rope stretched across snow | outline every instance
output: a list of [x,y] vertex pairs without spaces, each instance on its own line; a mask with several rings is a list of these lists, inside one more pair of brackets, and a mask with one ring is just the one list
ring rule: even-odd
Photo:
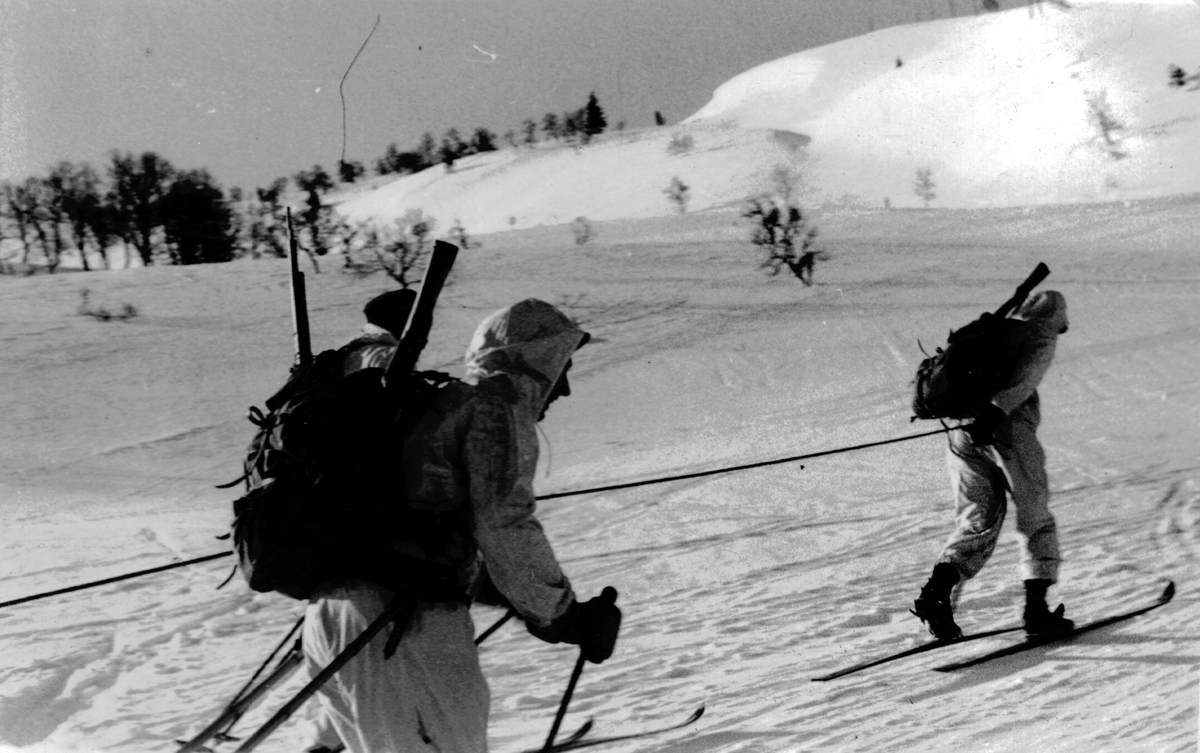
[[[951,428],[943,426],[939,429],[912,435],[811,453],[708,470],[589,488],[559,492],[536,497],[540,501],[612,491],[722,474],[794,462],[865,449],[927,437],[948,432]],[[233,555],[230,550],[179,562],[34,595],[24,597],[0,603],[0,609],[7,607],[156,573],[210,561]]]
[[539,501],[565,497],[618,490],[727,473],[793,462],[911,440],[944,433],[951,429],[941,428],[929,432],[824,451],[704,471],[683,474],[572,491],[560,492],[536,497]]

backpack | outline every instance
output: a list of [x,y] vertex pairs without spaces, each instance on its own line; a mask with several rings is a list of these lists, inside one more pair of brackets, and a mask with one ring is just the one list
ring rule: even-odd
[[1028,322],[985,312],[981,317],[960,329],[951,331],[945,348],[939,348],[921,362],[913,381],[914,391],[912,406],[914,419],[973,419],[989,402],[994,394],[1004,388],[1011,377],[1022,351],[1022,334]]
[[411,373],[399,388],[390,393],[384,389],[382,368],[369,368],[343,375],[344,358],[361,343],[353,343],[340,349],[322,352],[310,363],[295,370],[284,386],[266,402],[266,412],[251,407],[249,419],[258,427],[243,461],[247,493],[233,502],[232,544],[242,575],[253,591],[277,592],[306,601],[322,581],[335,577],[360,577],[395,589],[416,579],[446,579],[449,572],[417,572],[421,566],[395,554],[407,536],[427,540],[448,524],[442,520],[413,521],[404,504],[400,456],[404,435],[430,403],[439,387],[452,380],[447,375],[430,372]]

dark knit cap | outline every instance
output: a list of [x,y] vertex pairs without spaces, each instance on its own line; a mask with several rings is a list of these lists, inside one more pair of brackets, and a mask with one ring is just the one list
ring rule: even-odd
[[412,304],[415,298],[414,291],[408,290],[394,290],[382,294],[370,300],[365,306],[363,311],[368,322],[385,329],[398,338],[402,335],[407,321]]

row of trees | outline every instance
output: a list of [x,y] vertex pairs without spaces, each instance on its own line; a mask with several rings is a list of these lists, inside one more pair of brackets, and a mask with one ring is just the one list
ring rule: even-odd
[[[483,127],[477,127],[466,140],[457,128],[448,129],[439,142],[432,133],[426,132],[413,150],[403,151],[393,142],[387,148],[384,155],[375,161],[375,170],[379,175],[415,173],[440,163],[450,170],[458,159],[473,154],[497,150],[500,141],[495,133]],[[594,92],[589,95],[585,105],[576,110],[562,113],[546,112],[539,121],[529,118],[525,119],[518,130],[510,130],[504,134],[503,141],[513,148],[537,143],[539,130],[545,140],[569,141],[586,144],[595,136],[604,132],[609,124]],[[357,176],[347,177],[354,169],[353,162],[347,170],[345,162],[340,169],[342,180],[349,183]]]
[[[206,170],[181,170],[153,151],[138,155],[113,151],[103,174],[88,163],[58,162],[45,177],[30,177],[21,182],[0,182],[0,237],[18,242],[18,263],[28,268],[36,264],[54,272],[67,252],[76,252],[84,270],[112,267],[111,249],[122,249],[126,267],[136,258],[144,267],[158,263],[185,264],[224,262],[242,256],[287,256],[285,193],[289,179],[281,177],[247,197],[236,187],[227,194]],[[336,219],[331,208],[322,204],[321,194],[336,185],[330,175],[318,165],[292,176],[296,187],[305,197],[304,207],[295,218],[296,229],[305,233],[305,249],[315,257],[328,253]]]
[[162,257],[178,264],[231,260],[235,254],[235,215],[221,188],[205,170],[179,170],[153,152],[140,154],[113,152],[106,170],[107,181],[88,163],[58,162],[45,177],[31,177],[19,183],[0,183],[0,237],[11,237],[21,244],[21,262],[27,264],[36,253],[51,272],[60,265],[64,252],[74,249],[79,252],[84,269],[91,269],[93,258],[109,268],[109,249],[118,243],[124,244],[128,256],[135,252],[145,266]]

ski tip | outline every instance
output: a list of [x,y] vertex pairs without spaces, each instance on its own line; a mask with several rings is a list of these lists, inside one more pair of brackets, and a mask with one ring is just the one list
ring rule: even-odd
[[1164,604],[1172,600],[1175,594],[1176,588],[1174,581],[1168,581],[1167,585],[1164,590],[1162,595],[1160,598],[1160,602]]
[[684,724],[689,724],[693,723],[698,720],[702,717],[706,709],[706,705],[701,705]]

